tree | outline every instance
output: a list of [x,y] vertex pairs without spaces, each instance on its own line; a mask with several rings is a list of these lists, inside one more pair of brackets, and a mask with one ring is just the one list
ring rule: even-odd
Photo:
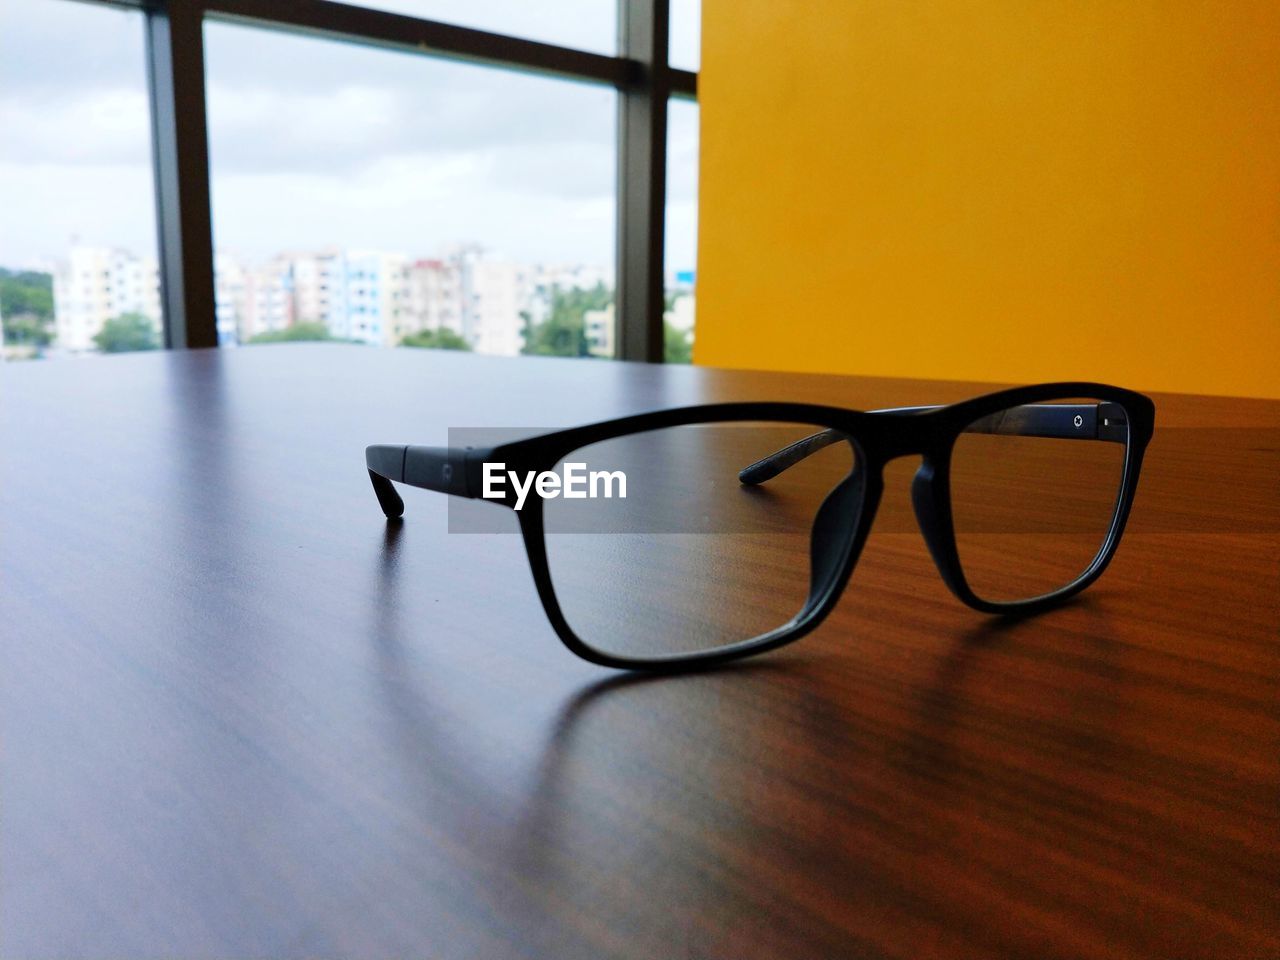
[[33,271],[11,271],[0,267],[0,315],[3,319],[4,342],[11,346],[34,346],[38,350],[51,343],[54,312],[51,274]]
[[279,330],[267,331],[253,336],[247,343],[254,344],[306,341],[325,341],[333,339],[327,327],[323,323],[313,322],[302,322]]
[[409,347],[467,351],[471,351],[471,345],[459,334],[452,330],[445,328],[434,330],[424,330],[405,336],[401,341],[399,345]]
[[51,274],[33,271],[11,271],[0,267],[0,315],[7,317],[29,314],[46,323],[53,321],[54,310]]
[[686,364],[691,363],[692,355],[692,345],[690,333],[675,326],[668,320],[664,320],[664,362]]
[[49,345],[52,339],[52,333],[48,324],[30,312],[13,316],[6,315],[4,319],[4,342],[6,346],[13,347],[30,346],[38,349]]
[[553,288],[551,309],[547,319],[541,323],[527,325],[523,353],[527,355],[589,357],[584,318],[587,311],[605,309],[614,298],[611,291],[601,283],[591,289],[573,288],[567,289]]
[[151,321],[140,313],[130,312],[107,320],[100,331],[93,339],[99,350],[105,353],[112,353],[149,350],[157,349],[160,345],[156,332]]

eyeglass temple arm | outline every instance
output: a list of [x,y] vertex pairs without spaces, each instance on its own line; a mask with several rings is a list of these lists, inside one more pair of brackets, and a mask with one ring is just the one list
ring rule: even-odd
[[[1117,404],[1103,402],[1095,404],[1028,404],[1001,411],[972,422],[963,432],[1050,438],[1127,442],[1127,422],[1123,408]],[[739,474],[740,483],[755,485],[771,479],[802,460],[846,438],[842,432],[829,429],[804,438],[742,469]],[[919,406],[876,410],[871,413],[891,415],[907,415],[936,410],[939,406]]]
[[406,445],[373,445],[366,448],[366,463],[371,482],[381,507],[388,518],[400,517],[404,511],[404,504],[391,481],[457,496],[474,498],[477,494],[471,490],[466,468],[467,456],[477,456],[477,451],[455,447],[433,447]]

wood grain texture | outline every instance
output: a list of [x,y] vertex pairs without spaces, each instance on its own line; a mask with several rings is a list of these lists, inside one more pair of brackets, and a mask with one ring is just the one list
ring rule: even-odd
[[974,614],[946,593],[911,522],[905,494],[914,463],[894,463],[878,524],[839,608],[819,630],[788,649],[714,673],[646,680],[589,666],[562,649],[541,613],[518,536],[446,534],[445,497],[414,493],[403,524],[387,526],[370,491],[361,453],[368,442],[444,444],[447,427],[574,424],[663,406],[723,399],[807,400],[867,407],[948,401],[982,391],[974,385],[671,369],[579,361],[514,360],[318,345],[131,356],[3,367],[0,383],[0,957],[364,957],[501,958],[743,957],[1266,958],[1280,955],[1280,402],[1157,396],[1159,422],[1129,531],[1108,574],[1075,603],[1034,620],[1006,624]]

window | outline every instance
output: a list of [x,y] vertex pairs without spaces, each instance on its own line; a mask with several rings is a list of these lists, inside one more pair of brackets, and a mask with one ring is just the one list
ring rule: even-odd
[[357,0],[361,5],[433,20],[609,55],[617,53],[617,2],[613,0],[490,0],[479,4],[473,0]]
[[[611,337],[589,343],[581,331],[585,313],[610,307],[613,284],[617,93],[610,88],[212,22],[205,27],[214,236],[218,259],[217,285],[223,342],[253,343],[295,336],[332,337],[383,346],[448,343],[491,354],[548,353],[613,356]],[[284,290],[283,307],[259,301],[257,289]],[[454,313],[444,309],[458,291],[471,292],[468,308]],[[379,323],[353,323],[352,314],[375,318]],[[336,294],[323,304],[319,294],[326,289]]]
[[0,9],[0,117],[16,135],[0,146],[0,205],[24,229],[0,235],[0,302],[9,356],[35,356],[159,346],[241,345],[264,340],[321,338],[516,353],[662,359],[662,271],[690,275],[692,234],[688,193],[671,198],[672,229],[688,233],[666,265],[647,255],[662,239],[665,207],[653,163],[665,155],[667,130],[654,97],[694,98],[697,75],[668,65],[653,43],[665,33],[657,0],[492,0],[366,0],[358,4],[278,4],[264,0],[207,0],[155,3],[144,0],[8,0]]
[[664,318],[664,357],[667,362],[690,362],[694,335],[697,228],[697,180],[698,176],[699,108],[696,103],[672,100],[668,107],[667,199],[665,213]]
[[162,337],[142,13],[63,0],[6,0],[0,7],[0,127],[8,133],[0,144],[0,206],[7,224],[0,234],[0,308],[4,336],[0,356],[16,359],[159,347]]
[[696,71],[700,69],[701,28],[701,0],[670,0],[669,50],[669,61],[672,67],[685,70]]

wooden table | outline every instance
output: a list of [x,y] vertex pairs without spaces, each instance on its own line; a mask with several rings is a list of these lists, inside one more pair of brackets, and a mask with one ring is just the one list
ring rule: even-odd
[[1111,569],[1078,603],[1013,625],[974,614],[947,594],[906,514],[907,460],[890,470],[883,514],[839,609],[816,633],[787,649],[724,671],[658,679],[614,673],[577,660],[559,645],[537,602],[519,537],[447,535],[445,497],[417,492],[402,528],[389,530],[372,497],[361,454],[369,441],[443,443],[448,426],[569,425],[664,406],[724,399],[798,399],[863,407],[944,401],[982,392],[975,385],[741,373],[562,360],[502,360],[424,351],[302,345],[6,365],[0,378],[0,957],[302,957],[561,958],[1280,957],[1280,402],[1158,396],[1159,424],[1129,530]]

